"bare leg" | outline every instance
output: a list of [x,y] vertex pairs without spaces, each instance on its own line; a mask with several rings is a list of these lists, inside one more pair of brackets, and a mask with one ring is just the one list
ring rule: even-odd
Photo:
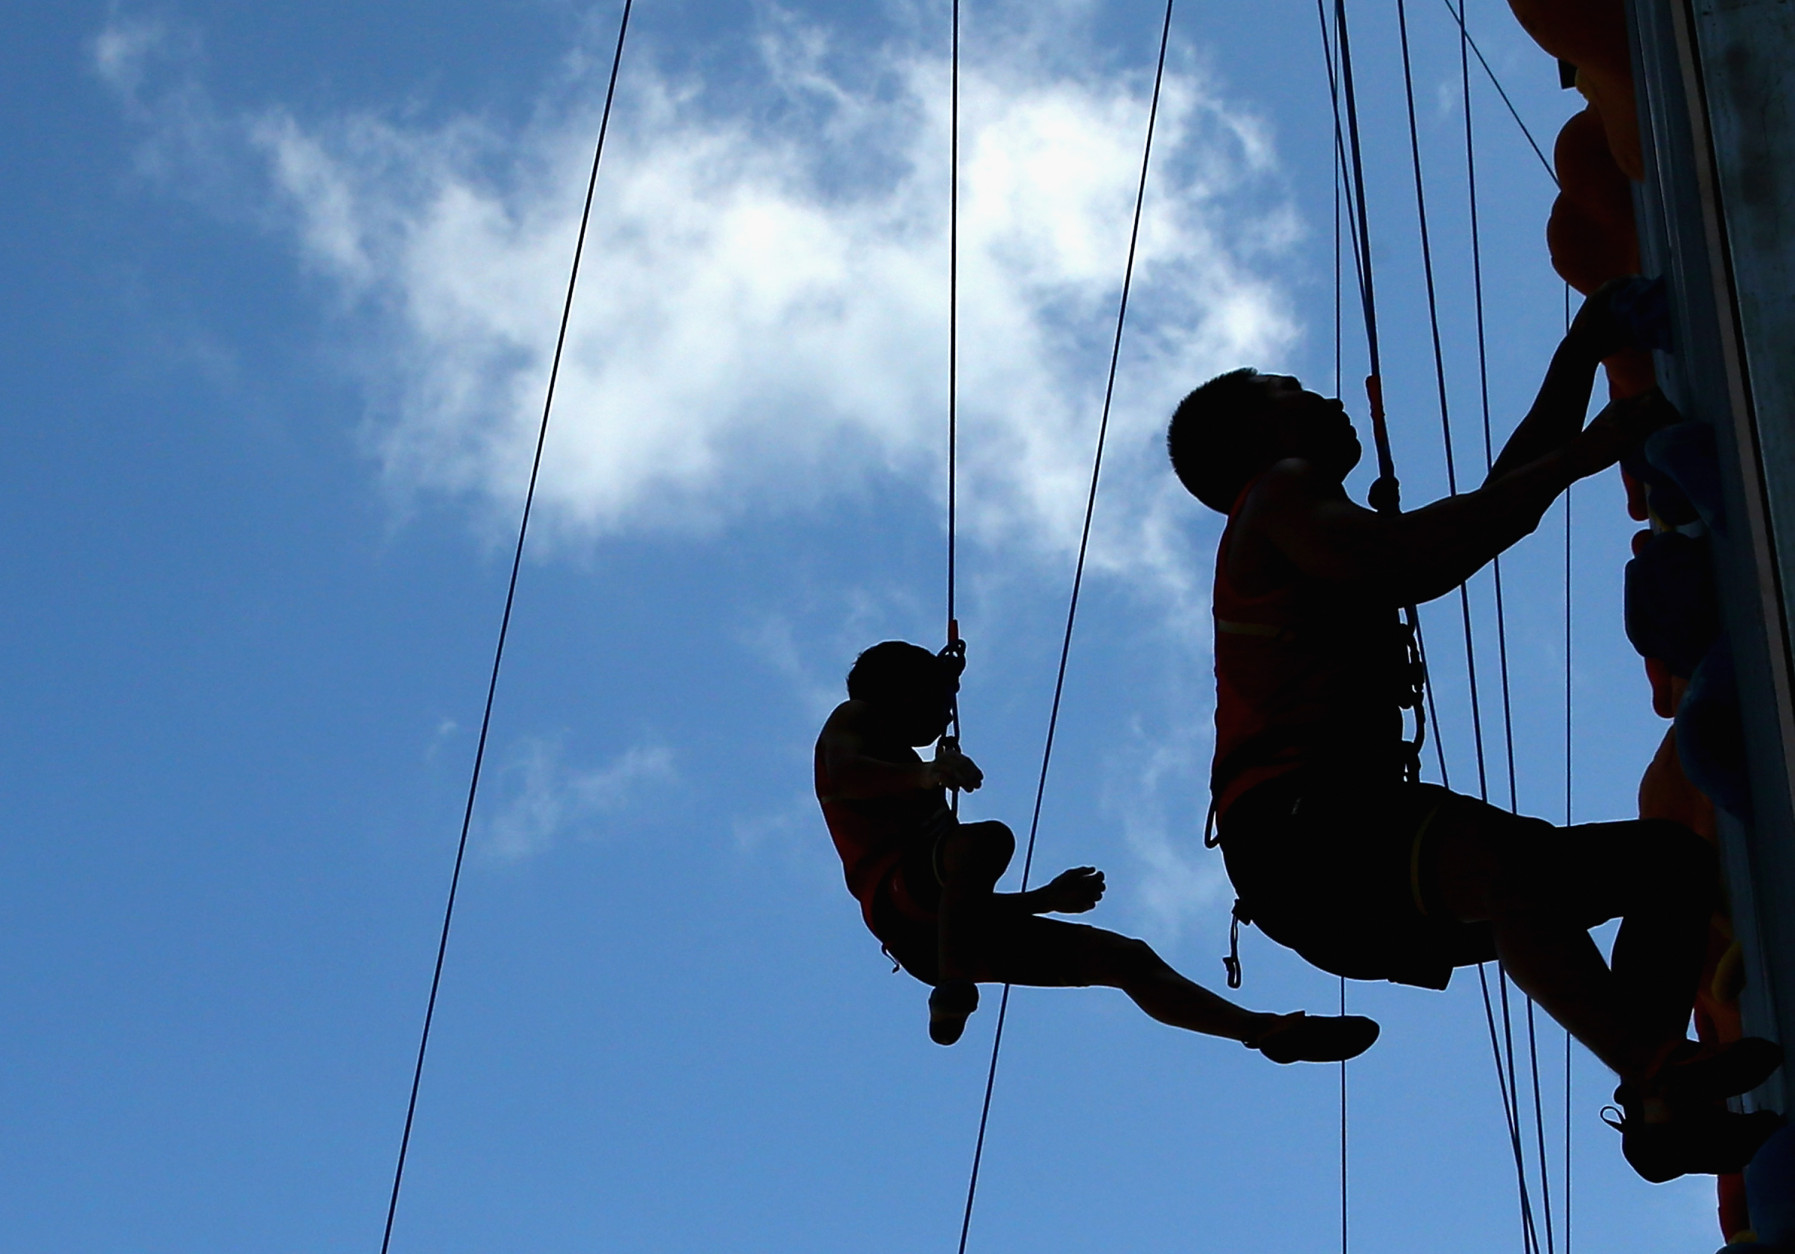
[[[1252,1012],[1180,975],[1143,941],[1098,928],[1020,914],[998,916],[987,933],[987,946],[976,961],[976,979],[1040,987],[1113,987],[1125,993],[1148,1015],[1173,1027],[1244,1042],[1255,1042],[1276,1029],[1295,1026],[1304,1016]],[[1374,1028],[1358,1049],[1376,1036]]]
[[996,900],[993,887],[1007,868],[1016,846],[1012,831],[1001,822],[992,821],[959,825],[943,839],[937,857],[943,883],[938,910],[938,971],[941,982],[973,978],[974,956],[982,946],[984,933],[989,929]]
[[1623,1077],[1641,1074],[1657,1059],[1657,1043],[1648,1043],[1631,1030],[1614,977],[1588,933],[1564,918],[1516,910],[1491,920],[1498,956],[1516,984],[1609,1067]]
[[[1701,966],[1707,921],[1716,894],[1712,850],[1681,825],[1656,820],[1540,830],[1477,810],[1437,835],[1436,888],[1447,907],[1463,922],[1490,922],[1499,956],[1518,985],[1624,1079],[1637,1079],[1652,1070],[1684,1033]],[[1581,922],[1595,915],[1618,912],[1624,916],[1610,971]]]
[[1089,944],[1078,965],[1090,983],[1120,989],[1148,1015],[1170,1026],[1240,1041],[1255,1040],[1276,1025],[1281,1016],[1251,1012],[1185,978],[1162,959],[1146,942],[1098,929],[1091,929]]
[[[1171,1026],[1244,1041],[1258,1038],[1277,1024],[1282,1016],[1251,1012],[1185,978],[1163,961],[1144,941],[1125,941],[1106,980],[1101,981],[1123,990],[1147,1015]],[[1138,945],[1138,953],[1127,952]]]
[[961,825],[944,839],[938,854],[943,883],[939,908],[937,989],[931,997],[931,1037],[951,1045],[977,1002],[975,981],[1054,987],[1100,985],[1120,989],[1151,1017],[1170,1026],[1252,1044],[1277,1061],[1334,1060],[1359,1054],[1377,1038],[1376,1023],[1361,1018],[1321,1019],[1249,1011],[1183,977],[1145,942],[1101,929],[1039,917],[1036,911],[1089,909],[1103,893],[1103,876],[1092,867],[1071,869],[1048,886],[1025,893],[995,893],[994,886],[1014,854],[1014,835],[1000,822]]

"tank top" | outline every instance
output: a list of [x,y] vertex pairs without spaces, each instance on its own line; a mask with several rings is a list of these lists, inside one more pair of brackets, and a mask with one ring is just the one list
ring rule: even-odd
[[842,862],[847,888],[860,904],[868,930],[874,929],[873,904],[878,885],[889,875],[913,843],[927,835],[938,818],[947,811],[944,791],[937,789],[919,789],[909,793],[874,798],[825,800],[833,791],[819,741],[814,756],[815,791],[834,844]]
[[1217,550],[1212,604],[1215,618],[1216,744],[1211,780],[1214,814],[1219,818],[1237,799],[1258,785],[1316,764],[1400,778],[1405,755],[1401,710],[1408,692],[1409,664],[1407,636],[1396,608],[1349,583],[1319,580],[1290,569],[1282,582],[1252,595],[1237,588],[1228,573],[1228,557],[1240,511],[1253,485],[1249,483],[1236,500]]

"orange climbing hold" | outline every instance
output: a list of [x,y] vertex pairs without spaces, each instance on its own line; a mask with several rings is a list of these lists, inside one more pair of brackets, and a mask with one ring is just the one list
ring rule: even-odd
[[1617,164],[1631,179],[1640,180],[1644,175],[1623,0],[1510,0],[1510,7],[1531,37],[1547,52],[1578,67],[1577,86],[1598,112]]

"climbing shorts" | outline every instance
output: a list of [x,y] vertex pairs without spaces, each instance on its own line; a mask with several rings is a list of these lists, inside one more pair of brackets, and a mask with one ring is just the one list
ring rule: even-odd
[[941,843],[959,824],[951,814],[945,812],[910,840],[896,864],[874,890],[871,913],[872,929],[888,955],[912,975],[932,985],[935,981],[938,941],[938,909],[942,883],[940,855]]
[[1386,980],[1428,988],[1445,989],[1454,968],[1495,958],[1490,926],[1457,922],[1433,898],[1435,835],[1468,818],[1467,807],[1486,811],[1519,841],[1535,837],[1534,828],[1553,830],[1541,821],[1516,817],[1435,785],[1381,780],[1361,774],[1307,769],[1259,784],[1232,804],[1218,824],[1227,872],[1240,898],[1240,916],[1323,970],[1357,980]]
[[[960,825],[951,815],[942,815],[908,845],[896,865],[878,885],[872,898],[871,923],[888,956],[905,971],[925,984],[936,985],[939,973],[939,906],[943,881],[942,844]],[[970,957],[976,969],[974,977],[983,982],[1008,982],[1040,986],[1083,986],[1092,947],[1099,930],[1084,924],[1012,912],[983,931]]]

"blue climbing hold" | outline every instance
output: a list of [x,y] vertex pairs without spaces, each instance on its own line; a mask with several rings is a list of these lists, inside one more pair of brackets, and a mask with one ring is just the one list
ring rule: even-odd
[[1687,778],[1715,803],[1741,819],[1749,820],[1752,813],[1741,712],[1733,659],[1724,634],[1720,635],[1694,671],[1675,718],[1678,754]]
[[1786,1125],[1762,1145],[1744,1172],[1749,1211],[1753,1230],[1762,1244],[1748,1248],[1760,1251],[1767,1249],[1795,1249],[1795,1126]]
[[1654,518],[1668,527],[1681,527],[1701,521],[1701,514],[1677,485],[1666,473],[1647,461],[1642,449],[1629,454],[1621,460],[1621,465],[1626,474],[1644,488],[1647,507]]
[[1658,431],[1648,438],[1643,447],[1644,461],[1657,474],[1649,476],[1646,481],[1669,479],[1698,513],[1701,519],[1711,530],[1724,530],[1725,521],[1716,442],[1712,428],[1698,420],[1686,420]]
[[1624,622],[1628,639],[1643,657],[1661,659],[1677,677],[1690,678],[1719,633],[1719,616],[1707,538],[1693,538],[1671,530],[1653,535],[1625,569]]
[[1637,277],[1617,287],[1610,297],[1610,309],[1629,331],[1633,343],[1639,348],[1672,352],[1672,327],[1667,286],[1663,278],[1648,279]]

